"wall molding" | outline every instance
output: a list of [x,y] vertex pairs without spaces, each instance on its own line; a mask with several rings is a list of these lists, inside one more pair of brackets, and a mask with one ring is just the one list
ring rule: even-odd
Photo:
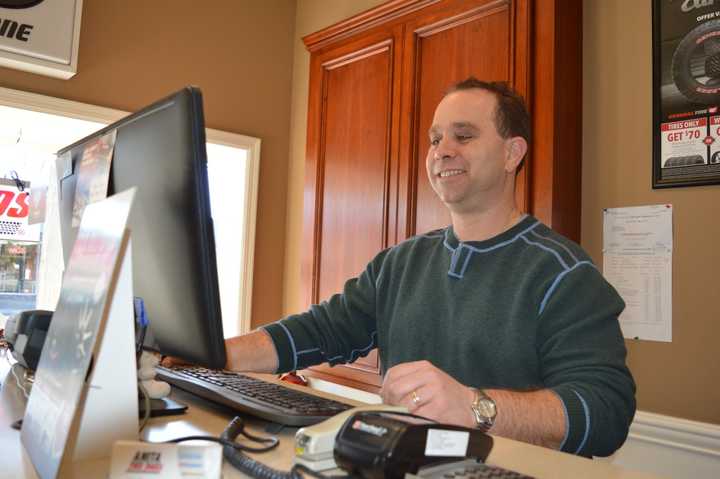
[[607,461],[624,468],[641,471],[666,477],[717,477],[720,470],[720,425],[711,424],[642,411],[638,411],[632,424],[625,444],[611,457],[597,459]]
[[248,162],[246,169],[244,190],[245,194],[244,203],[246,207],[243,229],[243,256],[240,286],[240,302],[239,335],[251,331],[253,283],[257,210],[259,187],[260,153],[261,142],[259,138],[242,135],[206,128],[206,140],[211,143],[245,149],[247,153]]
[[48,96],[0,87],[0,105],[16,108],[68,117],[93,122],[112,123],[130,114],[129,112]]
[[642,411],[638,411],[630,428],[629,439],[654,444],[688,452],[710,456],[720,461],[720,425],[695,421]]

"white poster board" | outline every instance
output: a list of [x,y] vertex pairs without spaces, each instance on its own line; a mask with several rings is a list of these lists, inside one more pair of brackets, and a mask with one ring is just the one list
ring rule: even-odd
[[73,474],[78,462],[110,455],[112,445],[117,439],[135,440],[138,435],[138,412],[133,310],[131,258],[127,221],[135,192],[134,188],[86,207],[63,281],[59,302],[52,319],[39,362],[23,421],[21,440],[39,476],[44,479]]

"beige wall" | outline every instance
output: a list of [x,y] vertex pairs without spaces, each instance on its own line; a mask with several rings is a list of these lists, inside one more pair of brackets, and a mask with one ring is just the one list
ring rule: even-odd
[[285,250],[284,289],[285,290],[283,308],[285,314],[297,313],[301,305],[300,296],[300,261],[302,237],[304,170],[309,82],[309,54],[302,40],[303,36],[310,34],[363,11],[379,5],[385,0],[298,0],[295,26],[292,99],[292,117],[290,135],[291,146],[289,164],[287,232],[288,239]]
[[203,91],[207,127],[259,137],[262,141],[254,281],[253,314],[254,321],[275,319],[280,316],[282,303],[282,283],[287,182],[287,162],[295,12],[295,0],[214,0],[208,3],[189,0],[84,0],[78,74],[70,80],[61,80],[0,68],[0,86],[129,111],[133,111],[187,84],[197,84]]
[[673,342],[628,341],[629,364],[638,385],[637,400],[642,410],[720,424],[720,273],[720,249],[717,242],[720,237],[720,186],[712,186],[655,190],[651,189],[652,111],[651,1],[584,0],[583,123],[582,244],[599,265],[602,261],[602,208],[671,203],[674,211],[673,306]]

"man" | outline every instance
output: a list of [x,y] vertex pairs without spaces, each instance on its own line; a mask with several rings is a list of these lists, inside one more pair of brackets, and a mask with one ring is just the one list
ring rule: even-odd
[[528,150],[530,119],[521,99],[504,85],[470,79],[456,85],[441,101],[434,115],[426,164],[430,184],[451,213],[451,227],[418,236],[379,253],[362,274],[346,283],[343,292],[301,314],[292,316],[252,333],[227,340],[228,368],[247,371],[284,372],[323,362],[334,364],[354,361],[377,345],[385,375],[381,392],[384,402],[407,406],[411,412],[443,422],[483,428],[491,433],[583,455],[609,455],[623,443],[635,411],[634,382],[625,364],[626,352],[617,319],[625,304],[604,279],[581,248],[517,209],[514,198],[515,176]]

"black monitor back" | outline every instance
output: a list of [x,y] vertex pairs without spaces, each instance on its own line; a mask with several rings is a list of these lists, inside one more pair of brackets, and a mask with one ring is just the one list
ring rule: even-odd
[[132,244],[133,292],[143,299],[150,323],[150,332],[157,348],[163,354],[176,356],[211,368],[223,368],[226,360],[222,329],[213,226],[210,208],[202,97],[198,88],[188,87],[59,151],[58,157],[70,152],[73,168],[72,175],[60,180],[60,214],[64,256],[66,264],[78,230],[72,227],[72,213],[78,168],[85,144],[116,129],[116,139],[110,177],[109,195],[133,187],[138,188],[129,222]]

